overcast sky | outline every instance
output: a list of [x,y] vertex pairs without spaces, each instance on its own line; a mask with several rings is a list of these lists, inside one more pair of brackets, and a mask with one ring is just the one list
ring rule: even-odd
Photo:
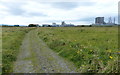
[[[12,24],[27,25],[31,23],[32,24],[52,24],[54,22],[61,24],[61,21],[65,21],[66,23],[70,23],[78,25],[83,24],[90,24],[94,23],[94,18],[99,16],[104,17],[105,17],[105,21],[108,22],[108,19],[111,15],[111,17],[115,17],[116,19],[117,20],[118,12],[118,1],[120,0],[78,0],[80,1],[75,0],[71,0],[67,1],[63,0],[29,0],[0,0],[0,24]],[[116,24],[117,22],[116,20]]]

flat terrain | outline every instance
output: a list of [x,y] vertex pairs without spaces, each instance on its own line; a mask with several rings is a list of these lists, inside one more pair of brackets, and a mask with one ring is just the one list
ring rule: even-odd
[[67,73],[74,73],[78,72],[83,73],[114,73],[118,72],[118,56],[120,52],[118,50],[118,28],[116,27],[45,27],[33,28],[25,27],[27,28],[16,27],[18,28],[10,27],[5,27],[2,32],[3,32],[2,36],[3,42],[2,50],[3,58],[3,63],[2,68],[4,73],[8,73],[12,72],[17,73]]
[[49,28],[39,28],[38,34],[41,39],[54,51],[64,58],[65,58],[71,61],[75,64],[76,67],[80,69],[80,72],[95,73],[106,73],[113,72],[113,73],[118,71],[118,56],[120,53],[118,50],[118,28],[116,27],[63,27],[51,28],[47,27]]
[[13,70],[15,74],[16,73],[74,73],[76,69],[73,64],[65,60],[59,56],[54,52],[41,40],[39,38],[37,34],[37,30],[33,30],[35,31],[29,31],[31,32],[27,33],[23,41],[22,45],[20,49],[20,53],[19,53],[17,61],[15,62],[15,66]]
[[25,35],[27,34],[25,33],[28,33],[31,29],[35,29],[33,28],[19,27],[2,27],[2,59],[3,57],[2,62],[2,72],[5,73],[9,73],[13,72],[13,65],[17,58],[17,56],[19,53],[19,49],[21,45]]

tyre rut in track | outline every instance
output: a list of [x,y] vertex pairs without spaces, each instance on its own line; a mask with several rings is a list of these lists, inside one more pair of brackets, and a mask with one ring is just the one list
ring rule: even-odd
[[13,69],[14,73],[76,73],[76,69],[77,70],[73,64],[74,63],[70,62],[59,56],[54,52],[39,38],[37,34],[38,30],[38,29],[34,30],[33,30],[26,34],[26,35],[23,41],[21,46],[19,55],[18,56],[17,60],[14,64],[14,68]]

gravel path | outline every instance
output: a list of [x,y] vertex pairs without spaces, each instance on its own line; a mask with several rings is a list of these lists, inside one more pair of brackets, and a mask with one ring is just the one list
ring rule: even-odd
[[26,35],[23,41],[20,49],[20,53],[19,53],[17,61],[14,63],[14,67],[13,69],[14,73],[76,73],[76,69],[73,64],[73,63],[66,60],[59,56],[54,52],[40,39],[39,38],[37,35],[37,31],[38,29],[34,30],[33,30],[26,34]]

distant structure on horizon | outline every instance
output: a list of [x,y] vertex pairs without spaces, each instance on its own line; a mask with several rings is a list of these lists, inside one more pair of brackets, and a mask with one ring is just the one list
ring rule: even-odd
[[19,27],[19,25],[14,25],[14,27]]
[[42,27],[73,27],[75,25],[73,24],[66,24],[64,20],[63,22],[62,20],[61,25],[60,24],[52,23],[52,25],[46,24],[42,24]]
[[96,17],[95,20],[95,24],[100,25],[104,25],[105,24],[104,19],[104,17]]
[[52,23],[51,27],[59,27],[61,25],[54,23]]
[[73,27],[75,25],[70,23],[71,24],[66,24],[63,20],[60,26],[63,27]]
[[116,25],[115,22],[115,17],[113,21],[111,17],[109,17],[108,22],[107,24],[104,20],[104,17],[96,17],[95,20],[95,25]]
[[28,27],[39,27],[39,24],[29,24]]
[[62,25],[66,25],[66,24],[63,20],[61,24]]
[[108,21],[109,22],[105,24],[108,25],[116,25],[115,21],[115,17],[114,16],[113,21],[111,17],[109,17]]

